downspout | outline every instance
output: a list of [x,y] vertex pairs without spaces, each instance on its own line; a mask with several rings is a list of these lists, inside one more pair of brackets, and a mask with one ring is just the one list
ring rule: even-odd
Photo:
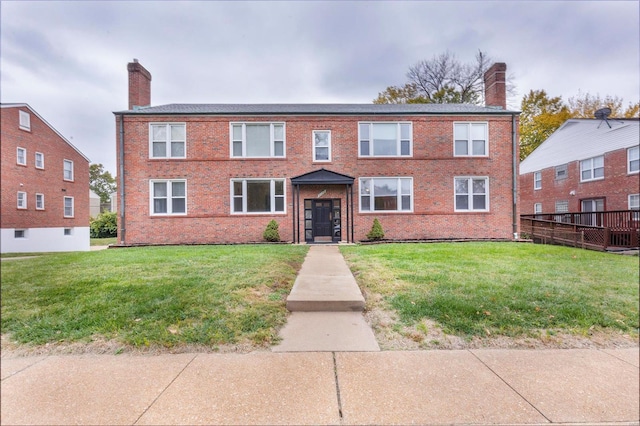
[[512,224],[514,240],[518,240],[518,226],[517,203],[517,183],[518,179],[517,172],[517,149],[516,126],[516,115],[512,113],[512,218],[513,222]]
[[125,245],[125,233],[126,229],[125,224],[125,207],[124,164],[124,116],[120,114],[119,127],[119,132],[120,136],[119,141],[119,148],[118,165],[120,181],[119,184],[120,216],[120,244]]

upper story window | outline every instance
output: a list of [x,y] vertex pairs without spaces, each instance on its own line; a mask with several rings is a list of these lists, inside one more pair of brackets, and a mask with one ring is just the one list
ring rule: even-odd
[[231,197],[232,213],[285,213],[285,179],[231,179]]
[[555,167],[555,178],[556,180],[560,180],[564,179],[568,177],[568,164],[564,164]]
[[66,197],[65,195],[64,200],[64,217],[67,218],[73,218],[74,216],[74,198],[72,197]]
[[276,157],[285,157],[285,123],[231,123],[231,157],[261,158]]
[[412,123],[361,122],[359,125],[359,156],[363,157],[378,156],[384,157],[403,156],[412,156]]
[[405,178],[399,178],[378,177],[374,178],[360,178],[359,182],[360,194],[360,212],[376,212],[380,211],[397,212],[409,212],[413,210],[413,179],[409,177]]
[[534,189],[537,190],[542,188],[542,172],[540,171],[536,171],[538,172],[534,172]]
[[488,156],[488,123],[481,122],[481,123],[474,122],[472,123],[454,123],[454,156]]
[[186,180],[150,180],[150,210],[152,215],[182,215],[187,213],[187,209],[186,202],[187,198],[186,185]]
[[322,161],[331,161],[331,132],[328,130],[313,130],[313,161],[319,162]]
[[26,209],[27,207],[27,193],[22,191],[18,191],[17,194],[17,208],[20,209]]
[[63,179],[67,181],[73,181],[74,179],[74,168],[73,161],[64,159],[66,160],[63,160]]
[[26,159],[27,153],[25,148],[19,147],[17,149],[17,164],[22,165],[26,165]]
[[27,112],[20,110],[19,113],[19,127],[20,129],[30,131],[31,127],[30,126],[30,114]]
[[640,146],[630,147],[627,151],[628,163],[628,173],[638,173],[640,170]]
[[157,124],[150,124],[150,158],[186,158],[186,125],[183,123],[161,123]]
[[44,169],[44,154],[39,152],[36,152],[35,155],[35,167],[39,169]]
[[455,211],[489,211],[489,181],[488,177],[454,177],[455,187]]
[[595,157],[580,161],[580,165],[581,181],[588,181],[602,179],[604,178],[604,156]]

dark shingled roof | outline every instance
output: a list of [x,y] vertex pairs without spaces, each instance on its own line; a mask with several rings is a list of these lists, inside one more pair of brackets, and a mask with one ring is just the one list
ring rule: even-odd
[[155,115],[159,114],[192,115],[353,115],[398,114],[507,114],[517,113],[517,111],[504,110],[499,107],[489,107],[467,104],[168,104],[158,106],[138,107],[134,110],[115,112],[117,114]]
[[292,184],[353,184],[355,178],[350,176],[331,171],[323,168],[319,169],[321,170],[312,171],[296,177],[291,178]]

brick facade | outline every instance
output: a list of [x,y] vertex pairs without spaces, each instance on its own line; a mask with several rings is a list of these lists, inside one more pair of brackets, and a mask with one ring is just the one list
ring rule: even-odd
[[[89,222],[89,161],[85,157],[26,104],[3,104],[1,110],[1,145],[2,155],[1,178],[2,186],[1,197],[1,226],[3,230],[53,228],[67,229],[83,228],[88,230]],[[73,162],[73,180],[64,180],[63,163],[65,159]],[[73,217],[64,217],[64,197],[73,197]],[[28,114],[30,119],[30,130],[21,129],[19,125],[20,110]],[[57,245],[56,240],[35,242],[37,246],[42,245],[55,252]],[[17,163],[17,152],[18,146],[26,151],[25,166]],[[26,193],[26,208],[22,209],[17,206],[18,191]],[[42,153],[44,168],[36,168],[36,152]],[[44,208],[36,208],[36,194],[41,194],[44,198]],[[3,253],[12,244],[3,232]],[[86,238],[86,248],[88,251],[90,241]]]
[[[285,241],[298,241],[294,231],[296,220],[304,223],[304,209],[300,209],[298,218],[294,220],[293,189],[290,179],[322,168],[355,178],[353,186],[353,212],[348,212],[346,185],[301,185],[299,199],[339,199],[343,233],[340,239],[348,240],[346,216],[352,214],[354,240],[365,240],[374,218],[379,218],[388,239],[494,238],[511,239],[514,231],[513,180],[513,147],[513,138],[517,136],[517,113],[482,108],[466,113],[336,113],[283,113],[265,112],[248,114],[160,112],[142,109],[116,113],[118,163],[124,171],[119,183],[118,195],[124,193],[124,210],[120,204],[120,244],[169,244],[254,242],[262,240],[262,234],[268,222],[274,218],[279,224],[280,237]],[[231,122],[284,123],[286,148],[284,158],[231,158]],[[359,122],[410,122],[412,127],[412,155],[408,157],[359,158]],[[281,213],[249,214],[232,213],[232,178],[285,179],[285,211]],[[361,212],[359,206],[360,177],[412,177],[412,212]],[[150,123],[184,123],[186,130],[186,157],[182,159],[152,159],[150,153]],[[154,179],[178,179],[186,181],[186,214],[163,216],[151,215],[150,182]],[[488,212],[454,212],[454,177],[489,177]],[[454,157],[454,122],[488,122],[488,157]],[[313,130],[331,130],[331,161],[313,162]]]

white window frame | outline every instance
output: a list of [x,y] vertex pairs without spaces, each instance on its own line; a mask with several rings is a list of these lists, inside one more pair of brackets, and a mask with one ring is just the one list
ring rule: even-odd
[[[627,174],[635,174],[640,173],[640,146],[635,146],[627,149]],[[635,166],[635,168],[632,167]]]
[[[600,180],[604,179],[604,155],[594,157],[585,159],[580,161],[580,182],[584,182]],[[595,160],[602,158],[602,167],[594,167]],[[602,176],[595,177],[595,171],[602,168]],[[590,171],[590,177],[585,179],[582,174],[586,171]]]
[[45,203],[44,194],[40,193],[36,193],[35,196],[35,206],[36,210],[44,210],[45,208]]
[[636,221],[640,221],[640,194],[629,194],[628,197],[628,206],[629,210],[638,210],[638,212],[634,211],[633,213],[632,211],[632,220]]
[[534,190],[538,190],[542,189],[542,173],[541,171],[537,171],[535,172],[534,173]]
[[35,152],[35,167],[38,169],[44,169],[44,154],[40,152]]
[[541,214],[542,212],[542,203],[534,203],[534,214]]
[[[490,201],[489,178],[488,176],[455,176],[453,184],[454,194],[454,211],[463,213],[490,212]],[[480,194],[473,193],[473,180],[484,180],[485,184],[485,191],[483,194],[485,198],[485,208],[482,209],[478,208],[473,208],[473,197]],[[457,196],[466,195],[461,193],[457,193],[456,181],[467,179],[467,184],[468,192],[466,193],[467,197],[467,203],[470,208],[464,209],[458,208],[457,203]]]
[[[256,215],[273,214],[282,215],[286,214],[287,208],[286,178],[234,178],[230,180],[230,213],[233,215]],[[248,211],[247,186],[249,182],[265,182],[268,181],[270,185],[269,193],[270,199],[270,211],[258,211],[252,212]],[[276,182],[282,182],[283,194],[276,194]],[[241,211],[236,211],[235,206],[235,200],[237,199],[242,200],[242,207]],[[235,183],[241,183],[242,194],[236,194],[234,190]],[[282,210],[276,210],[276,199],[282,199]]]
[[[73,218],[75,213],[74,208],[74,197],[69,196],[65,196],[63,199],[63,214],[64,218]],[[67,201],[70,201],[70,205],[68,208],[67,204]],[[66,212],[69,207],[70,209],[70,214]]]
[[72,160],[64,159],[63,162],[63,180],[68,181],[74,181],[74,164]]
[[[187,132],[186,123],[182,122],[156,122],[152,123],[149,123],[149,159],[183,159],[187,157]],[[154,142],[161,142],[160,140],[154,141],[154,127],[165,127],[166,138],[163,142],[165,143],[165,156],[154,156]],[[172,139],[172,127],[183,127],[184,140],[176,139]],[[172,143],[182,143],[184,155],[172,155]]]
[[[394,213],[412,213],[414,208],[414,192],[413,177],[401,176],[403,177],[393,176],[377,176],[373,177],[363,177],[359,178],[358,191],[359,212],[367,214]],[[375,204],[376,195],[375,192],[375,180],[380,180],[384,179],[397,179],[396,210],[375,210]],[[402,200],[403,196],[409,196],[409,209],[402,209]],[[369,209],[365,210],[362,203],[363,197],[369,197]],[[409,182],[409,188],[408,193],[403,192],[402,181],[406,181]],[[364,181],[369,181],[369,190],[367,193]]]
[[22,130],[30,131],[31,130],[30,121],[30,115],[29,113],[25,111],[19,110],[19,128]]
[[[332,162],[331,141],[331,130],[312,130],[312,139],[313,161],[316,162]],[[328,159],[317,159],[317,148],[326,148],[323,146],[316,146],[316,134],[327,133],[328,146],[326,147],[328,152]]]
[[[413,155],[413,123],[409,121],[378,121],[368,122],[358,122],[358,156],[364,158],[394,158],[398,157],[405,158],[411,158]],[[375,125],[388,125],[391,124],[396,124],[396,154],[375,155],[375,145],[373,136]],[[402,146],[403,142],[408,142],[409,148],[409,154],[402,154]],[[403,126],[408,126],[408,130],[409,134],[407,139],[402,137],[402,130]],[[368,148],[369,154],[363,154],[363,143],[368,143]],[[363,126],[368,126],[368,137],[365,137],[362,131]]]
[[[184,216],[188,214],[188,185],[186,179],[151,179],[149,182],[149,211],[151,216]],[[166,212],[155,213],[154,199],[166,198],[167,203],[166,206]],[[166,197],[155,197],[154,188],[155,183],[166,183]],[[173,196],[173,183],[184,183],[184,196]],[[174,212],[173,203],[173,199],[181,199],[184,198],[184,212]]]
[[[453,122],[453,149],[454,157],[489,157],[489,126],[488,122],[478,122],[475,121],[471,122]],[[484,127],[484,154],[473,154],[473,149],[472,128],[482,126]],[[457,139],[456,127],[467,125],[467,153],[458,153],[456,149],[456,141],[462,141],[465,139]]]
[[[229,140],[230,158],[286,158],[287,154],[286,143],[286,122],[230,122],[229,127]],[[264,126],[269,125],[270,134],[269,149],[269,155],[263,156],[251,156],[247,155],[247,126],[254,126]],[[282,155],[276,155],[276,143],[282,142]],[[240,143],[241,151],[241,155],[234,155],[234,145]],[[276,138],[276,127],[282,128],[282,138]],[[236,138],[234,132],[234,128],[240,128],[240,138]]]
[[26,148],[21,147],[17,147],[16,155],[17,153],[16,162],[19,165],[27,166],[27,152]]
[[17,209],[27,209],[27,193],[23,191],[18,191],[17,194]]

